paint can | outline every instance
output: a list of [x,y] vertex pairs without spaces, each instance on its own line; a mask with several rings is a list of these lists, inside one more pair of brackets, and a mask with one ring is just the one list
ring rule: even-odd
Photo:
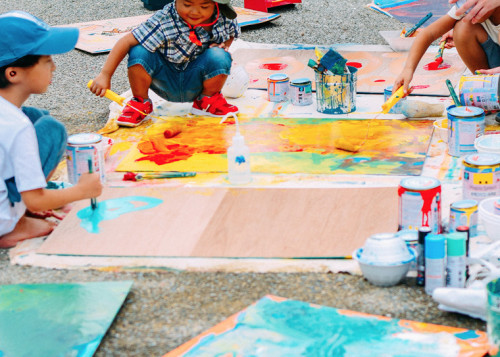
[[458,84],[459,99],[462,104],[466,106],[472,106],[481,108],[487,111],[493,111],[500,110],[499,95],[499,82],[500,74],[495,74],[491,75],[487,74],[477,74],[479,75],[462,76]]
[[416,232],[420,227],[430,227],[432,233],[442,233],[441,220],[441,184],[439,180],[429,177],[421,176],[417,177],[405,178],[401,180],[398,189],[399,213],[399,230],[408,229]]
[[485,114],[483,109],[475,107],[467,106],[456,107],[455,104],[447,108],[448,124],[448,151],[449,155],[459,157],[468,154],[476,152],[476,149],[474,145],[476,138],[484,134],[485,124]]
[[347,66],[350,73],[347,73],[339,75],[331,75],[315,72],[316,92],[317,111],[326,114],[346,114],[356,110],[356,104],[357,68],[352,66]]
[[449,226],[448,230],[450,233],[457,232],[457,227],[461,226],[465,226],[469,227],[469,232],[470,236],[477,236],[478,214],[478,202],[475,200],[461,200],[456,202],[455,202],[450,205],[450,211]]
[[299,79],[295,79],[290,82],[290,95],[292,104],[299,106],[304,106],[312,104],[312,86],[311,81],[307,78],[301,78]]
[[[404,229],[405,230],[398,231],[395,235],[404,241],[407,247],[413,249],[417,252],[418,252],[418,232],[414,230]],[[409,271],[412,272],[416,272],[417,270],[417,261],[415,260],[410,263],[410,267]]]
[[[390,109],[389,113],[394,114],[400,114],[402,113],[401,108],[402,102],[405,101],[406,101],[407,97],[405,97],[400,99],[399,99],[397,103]],[[392,95],[393,86],[391,85],[384,89],[384,103],[387,102],[387,101]]]
[[289,77],[285,74],[279,73],[277,74],[273,74],[269,76],[267,80],[268,84],[268,100],[272,102],[278,102],[287,101],[289,93],[290,88],[290,84]]
[[101,145],[102,137],[100,134],[92,133],[82,133],[69,136],[66,149],[66,158],[68,173],[68,178],[71,184],[77,184],[81,174],[89,172],[88,160],[91,159],[92,163],[93,171],[100,174],[101,182],[105,183],[105,178],[103,152]]
[[493,197],[500,195],[500,155],[496,154],[482,153],[472,154],[465,157],[463,163],[463,199],[473,199],[479,202],[486,198]]

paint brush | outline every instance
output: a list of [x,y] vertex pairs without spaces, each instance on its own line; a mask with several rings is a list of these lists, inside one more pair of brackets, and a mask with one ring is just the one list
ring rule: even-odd
[[[93,173],[93,169],[92,160],[89,156],[88,161],[88,168],[89,174],[91,174]],[[96,209],[97,205],[96,198],[91,198],[91,209],[94,210]]]
[[142,173],[128,172],[124,174],[123,181],[138,181],[146,179],[160,179],[175,178],[192,177],[196,176],[196,172],[187,172],[170,171],[166,172]]
[[[104,96],[105,97],[117,103],[121,106],[125,105],[124,104],[124,100],[127,98],[121,96],[114,92],[109,89],[107,89]],[[90,88],[93,82],[93,80],[90,80],[87,85],[88,88]]]
[[419,28],[428,20],[433,16],[432,12],[429,12],[425,17],[421,19],[418,23],[407,31],[405,32],[404,37],[409,37],[413,35],[415,31]]
[[387,100],[382,106],[382,113],[385,114],[389,113],[391,109],[398,101],[411,93],[414,87],[410,87],[405,95],[404,91],[404,87],[400,86]]
[[450,80],[448,79],[446,79],[446,84],[450,93],[451,96],[454,102],[455,106],[461,106],[461,104],[458,97],[457,96]]
[[435,60],[427,64],[424,68],[426,68],[428,70],[435,70],[439,69],[439,67],[443,62],[443,55],[444,49],[446,42],[446,40],[442,40],[444,41],[441,41],[438,52],[435,58]]

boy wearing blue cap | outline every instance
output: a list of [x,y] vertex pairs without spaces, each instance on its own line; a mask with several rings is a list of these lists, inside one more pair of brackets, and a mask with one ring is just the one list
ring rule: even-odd
[[50,55],[65,53],[74,48],[78,38],[78,28],[53,28],[34,16],[22,11],[12,11],[0,15],[0,27],[2,31],[0,38],[0,232],[0,249],[14,246],[20,241],[49,234],[53,229],[53,225],[47,221],[26,216],[26,209],[33,212],[54,209],[74,201],[99,196],[102,188],[98,174],[85,174],[74,187],[59,190],[46,190],[46,180],[56,168],[64,153],[67,136],[64,126],[49,115],[48,111],[22,106],[31,94],[40,94],[45,92],[50,84],[55,66]]
[[228,103],[220,92],[230,71],[232,60],[230,55],[227,51],[234,38],[238,37],[240,31],[236,18],[236,13],[230,4],[230,0],[174,0],[130,33],[121,38],[112,49],[100,73],[94,80],[89,90],[99,96],[103,96],[106,90],[110,88],[111,78],[119,64],[128,53],[128,75],[133,97],[127,104],[117,121],[119,125],[134,127],[140,124],[153,109],[148,94],[149,87],[166,100],[177,102],[193,102],[192,113],[202,115],[222,117],[230,113],[238,113],[238,108]]

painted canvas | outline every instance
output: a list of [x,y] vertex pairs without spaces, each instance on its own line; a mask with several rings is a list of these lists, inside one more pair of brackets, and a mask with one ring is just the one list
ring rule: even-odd
[[[254,173],[363,174],[388,175],[419,175],[423,166],[432,132],[432,121],[424,120],[356,120],[296,118],[250,118],[239,123],[240,130],[251,153],[251,168]],[[218,118],[198,117],[185,119],[180,134],[168,139],[162,134],[170,124],[155,124],[147,129],[141,141],[132,147],[126,157],[118,165],[115,171],[184,171],[207,172],[227,172],[227,161],[226,152],[236,131],[236,126],[232,123],[225,122],[221,125]]]
[[5,285],[0,286],[0,356],[75,356],[84,357],[93,355],[124,301],[132,285],[132,281],[114,281],[112,282],[74,283],[60,284],[27,284]]
[[[273,73],[286,73],[291,80],[305,77],[311,80],[315,90],[315,72],[307,66],[308,59],[315,59],[314,48],[298,48],[296,49],[238,49],[233,54],[234,65],[244,66],[250,77],[250,88],[267,89],[267,78]],[[394,52],[368,51],[349,51],[341,50],[340,53],[348,60],[347,65],[358,68],[357,75],[357,92],[368,94],[382,94],[386,87],[393,84],[397,76],[403,68],[408,53]],[[453,83],[457,84],[466,67],[457,53],[444,52],[444,61],[437,70],[429,70],[425,65],[435,60],[436,53],[426,52],[422,58],[415,72],[412,82],[414,88],[413,95],[450,96],[445,82],[448,78]]]
[[375,0],[370,4],[368,6],[373,9],[379,11],[404,23],[416,24],[421,19],[431,11],[434,15],[422,26],[425,27],[429,25],[448,12],[450,7],[448,0]]
[[[131,17],[108,19],[64,25],[68,27],[76,27],[80,29],[80,34],[79,39],[76,45],[77,49],[94,54],[99,53],[104,53],[109,52],[116,42],[122,37],[131,31],[140,24],[148,19],[153,13]],[[252,25],[274,20],[280,16],[279,14],[274,14],[257,11],[243,8],[235,7],[238,17],[238,21],[241,27]]]
[[312,304],[268,295],[244,310],[236,314],[165,355],[164,357],[187,356],[258,356],[262,357],[291,356],[404,356],[408,357],[435,356],[484,356],[488,348],[487,336],[485,332],[405,320],[401,320]]

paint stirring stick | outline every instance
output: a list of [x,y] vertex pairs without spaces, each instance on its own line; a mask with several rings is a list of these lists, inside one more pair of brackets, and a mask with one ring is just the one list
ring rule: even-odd
[[448,79],[446,79],[446,84],[450,93],[451,96],[454,102],[455,106],[461,106],[461,104],[458,98],[452,85],[450,80]]
[[[92,160],[91,158],[88,158],[88,163],[89,173],[91,174],[93,173]],[[96,198],[91,198],[91,206],[92,210],[95,210],[97,206]]]
[[419,28],[428,20],[433,16],[432,12],[429,12],[426,16],[419,21],[416,25],[411,28],[406,33],[405,31],[404,37],[409,37]]

